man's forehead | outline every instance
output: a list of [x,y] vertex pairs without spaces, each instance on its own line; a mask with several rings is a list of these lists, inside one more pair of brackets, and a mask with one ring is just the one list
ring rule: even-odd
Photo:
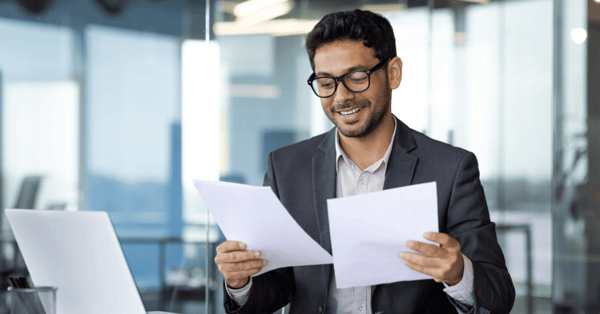
[[365,46],[362,41],[344,40],[340,40],[324,44],[316,49],[314,58],[315,72],[327,72],[337,70],[345,70],[343,69],[359,66],[366,66],[376,60],[374,49]]

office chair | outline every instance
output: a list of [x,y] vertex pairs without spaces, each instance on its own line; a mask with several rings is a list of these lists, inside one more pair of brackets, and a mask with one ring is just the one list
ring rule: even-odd
[[15,209],[33,209],[36,201],[39,188],[41,181],[41,176],[27,176],[22,181],[18,196],[14,206]]
[[[31,209],[35,208],[35,204],[41,182],[42,176],[27,176],[22,180],[18,195],[13,208],[20,209]],[[6,289],[7,285],[7,280],[4,279],[11,275],[28,276],[28,272],[15,240],[13,243],[13,255],[10,267],[6,262],[9,261],[3,256],[0,257],[4,260],[2,264],[7,265],[0,272],[0,289]],[[3,251],[4,247],[0,246]]]

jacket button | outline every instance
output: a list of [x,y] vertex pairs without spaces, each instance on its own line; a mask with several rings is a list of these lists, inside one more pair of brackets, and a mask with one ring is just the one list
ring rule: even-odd
[[323,313],[323,307],[321,306],[320,305],[318,309],[319,313]]

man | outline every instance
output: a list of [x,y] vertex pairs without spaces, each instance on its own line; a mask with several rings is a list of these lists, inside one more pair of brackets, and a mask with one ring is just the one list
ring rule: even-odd
[[[307,36],[306,46],[314,73],[308,81],[316,95],[320,97],[324,112],[336,127],[329,132],[270,153],[264,183],[270,186],[286,208],[303,229],[331,253],[331,246],[326,199],[353,195],[433,181],[437,182],[439,233],[427,232],[424,238],[441,244],[437,246],[416,240],[407,242],[407,247],[421,253],[398,252],[398,263],[404,262],[409,268],[433,276],[432,280],[405,281],[374,286],[337,289],[332,265],[293,267],[275,270],[250,278],[269,262],[260,258],[260,251],[245,251],[245,243],[229,240],[218,247],[215,260],[226,281],[225,309],[230,313],[272,313],[291,302],[290,311],[296,313],[509,313],[514,301],[514,287],[505,266],[504,258],[496,239],[495,226],[490,220],[475,156],[469,152],[431,139],[409,128],[391,114],[391,92],[400,85],[402,74],[402,61],[396,54],[394,35],[390,24],[385,18],[367,11],[357,10],[326,15]],[[369,218],[369,208],[365,208],[365,219]]]

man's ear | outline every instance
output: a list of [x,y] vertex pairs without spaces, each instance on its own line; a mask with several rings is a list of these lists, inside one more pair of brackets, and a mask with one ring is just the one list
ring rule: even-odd
[[388,73],[388,78],[390,86],[391,89],[395,89],[398,88],[402,79],[402,68],[403,64],[401,59],[398,57],[393,57],[389,62],[387,67]]

